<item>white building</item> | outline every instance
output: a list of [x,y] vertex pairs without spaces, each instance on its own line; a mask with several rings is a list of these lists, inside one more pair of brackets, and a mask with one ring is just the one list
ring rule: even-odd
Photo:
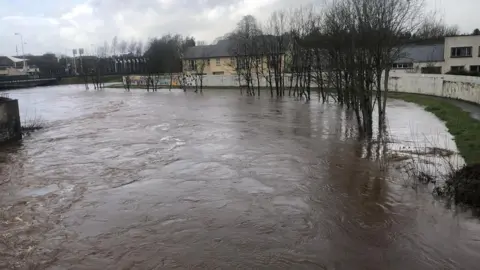
[[480,36],[476,35],[471,36],[463,36],[445,37],[445,47],[444,54],[445,64],[444,62],[445,73],[451,70],[456,71],[462,70],[480,72]]
[[444,43],[435,43],[433,44],[411,44],[404,47],[400,50],[397,60],[393,64],[392,68],[394,72],[421,73],[433,73],[440,74],[446,72],[444,69]]

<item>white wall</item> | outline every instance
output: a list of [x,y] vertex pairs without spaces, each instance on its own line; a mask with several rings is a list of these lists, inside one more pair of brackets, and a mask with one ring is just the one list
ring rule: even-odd
[[[424,94],[459,99],[480,104],[480,77],[445,75],[421,74],[398,72],[392,72],[389,81],[389,90],[391,91]],[[204,75],[203,82],[204,87],[239,87],[238,77],[234,75]],[[263,88],[267,86],[266,78],[260,78],[260,83]],[[287,88],[290,84],[290,77],[287,75],[284,83]],[[193,77],[188,77],[188,85],[193,86]],[[171,81],[168,79],[163,80],[163,83]],[[316,87],[316,84],[312,84],[312,87]],[[256,87],[256,82],[253,83]]]
[[392,91],[414,93],[424,94],[459,99],[480,104],[480,77],[445,75],[410,74],[391,74],[389,81],[389,89]]

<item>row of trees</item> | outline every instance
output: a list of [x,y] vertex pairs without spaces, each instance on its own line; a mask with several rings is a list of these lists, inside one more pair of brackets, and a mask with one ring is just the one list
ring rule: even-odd
[[[303,7],[290,12],[278,11],[273,13],[265,24],[260,24],[253,16],[245,16],[237,25],[236,29],[224,37],[231,41],[238,79],[247,90],[248,95],[260,94],[260,87],[269,87],[271,96],[293,95],[307,100],[311,100],[311,85],[317,85],[319,99],[326,101],[330,97],[354,113],[360,132],[368,137],[373,134],[373,113],[377,111],[379,131],[384,131],[389,72],[395,60],[401,57],[401,50],[404,45],[419,40],[436,38],[459,34],[456,26],[447,26],[440,20],[432,19],[436,16],[426,17],[423,0],[334,0],[322,10],[316,10],[312,7]],[[267,85],[260,85],[263,80]]]

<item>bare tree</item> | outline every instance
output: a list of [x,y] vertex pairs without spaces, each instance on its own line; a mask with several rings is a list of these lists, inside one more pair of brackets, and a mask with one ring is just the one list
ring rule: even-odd
[[127,49],[128,53],[133,54],[135,54],[137,46],[137,43],[135,39],[131,39],[130,43],[128,45]]
[[116,54],[117,50],[116,52],[118,45],[118,38],[119,37],[115,36],[112,41],[111,48],[111,52],[113,56],[116,56]]
[[[373,133],[373,115],[374,107],[378,106],[380,132],[384,129],[389,72],[393,62],[398,56],[405,41],[404,34],[408,32],[414,32],[420,24],[421,13],[423,4],[422,0],[341,0],[331,4],[325,15],[324,22],[325,31],[324,35],[328,42],[324,43],[329,53],[332,68],[336,70],[336,86],[340,98],[354,110],[360,133],[370,137]],[[383,86],[381,77],[385,78]]]
[[120,53],[121,54],[125,54],[127,51],[128,47],[128,43],[124,40],[122,40],[122,42],[121,40],[119,44],[118,42],[118,50]]
[[439,38],[449,36],[455,36],[461,34],[457,25],[446,25],[443,19],[437,19],[437,15],[436,17],[434,12],[428,16],[425,16],[425,19],[421,22],[420,22],[419,26],[413,34],[414,38],[421,39],[426,39]]
[[137,42],[135,50],[135,56],[139,57],[143,55],[143,43],[141,40]]
[[235,56],[236,61],[235,65],[237,74],[244,80],[248,95],[255,95],[253,88],[253,74],[258,52],[256,50],[259,38],[262,34],[257,20],[252,15],[246,15],[237,24],[236,28],[229,36],[229,38],[232,42],[231,50]]

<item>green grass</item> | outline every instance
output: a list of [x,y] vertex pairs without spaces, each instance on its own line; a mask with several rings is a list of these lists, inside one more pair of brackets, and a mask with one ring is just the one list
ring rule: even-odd
[[401,93],[392,93],[391,98],[401,99],[405,101],[415,103],[425,107],[425,110],[430,112],[437,116],[440,119],[444,121],[448,130],[453,136],[460,153],[464,158],[466,163],[470,165],[480,163],[480,121],[477,120],[471,117],[469,112],[467,112],[447,101],[422,95]]

